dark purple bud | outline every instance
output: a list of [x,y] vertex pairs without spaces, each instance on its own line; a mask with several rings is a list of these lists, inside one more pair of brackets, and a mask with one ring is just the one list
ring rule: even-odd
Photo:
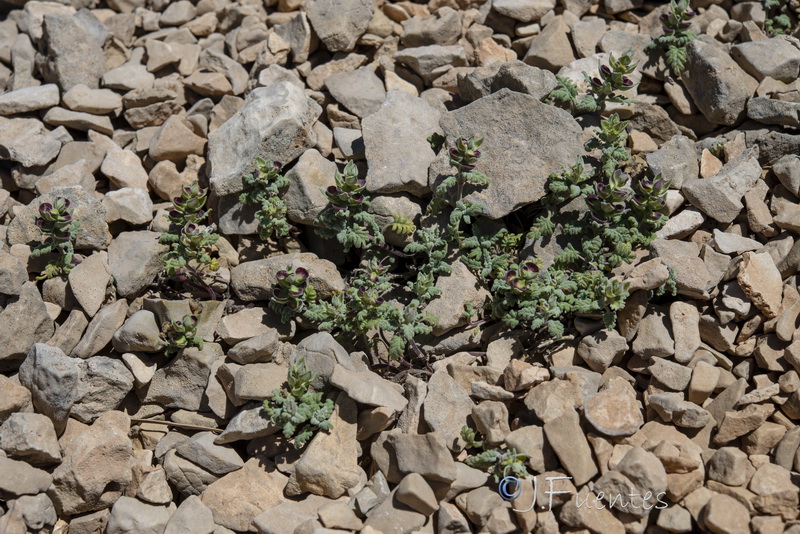
[[366,184],[366,179],[362,178],[357,179],[357,183],[358,187],[364,187]]
[[691,25],[691,22],[685,21],[680,23],[680,27],[684,29],[688,29]]
[[179,321],[175,321],[175,325],[178,326],[182,326],[182,321],[178,320]]
[[273,167],[278,168],[276,169],[280,169],[282,168],[282,164],[283,163],[275,161],[277,162],[273,162]]
[[299,288],[294,291],[291,291],[290,294],[291,297],[297,298],[301,297],[304,294],[305,290],[304,288]]
[[601,68],[601,72],[605,75],[609,75],[611,74],[611,70],[609,66],[605,65],[602,65]]
[[696,12],[690,10],[685,12],[684,11],[683,17],[685,20],[692,17],[696,16]]
[[62,197],[58,197],[63,201],[65,209],[66,208],[69,208],[71,205],[70,201],[67,199]]
[[458,150],[454,147],[450,147],[449,150],[449,154],[454,157],[458,156],[459,154]]
[[598,88],[602,86],[603,84],[602,80],[596,77],[593,77],[591,81],[593,86]]
[[364,202],[365,198],[366,197],[362,194],[358,194],[358,195],[353,196],[353,200],[355,203],[360,204]]
[[668,22],[669,18],[669,15],[665,13],[659,16],[659,19],[663,22]]
[[36,226],[40,228],[42,228],[44,224],[44,220],[40,218],[37,218],[35,222]]
[[76,256],[73,256],[72,260],[72,264],[74,265],[78,265],[82,263],[83,260],[80,258]]
[[512,270],[508,270],[510,271],[507,271],[505,276],[505,280],[507,283],[511,283],[511,281],[517,277],[517,273]]
[[194,224],[189,224],[183,229],[188,233],[193,233],[197,230],[197,226]]
[[341,193],[341,191],[338,187],[334,186],[329,186],[326,190],[327,194],[331,196],[336,196]]
[[384,303],[384,299],[381,297],[380,297],[376,299],[376,304],[379,305],[383,304]]
[[630,87],[634,85],[632,81],[628,78],[623,76],[622,81],[623,85],[627,87]]
[[281,270],[276,273],[276,279],[279,281],[286,279],[288,276],[288,272],[285,270]]
[[301,279],[301,280],[305,280],[309,277],[309,273],[307,269],[300,267],[302,268],[297,268],[295,271],[295,275]]
[[534,262],[530,261],[527,261],[520,265],[521,269],[528,274],[531,274],[539,272],[539,268],[538,267]]
[[473,152],[472,156],[475,160],[476,159],[480,158],[481,154],[481,151],[477,150]]
[[662,26],[662,29],[665,35],[672,35],[674,32],[674,30],[665,26]]
[[46,213],[50,212],[53,208],[52,204],[48,203],[44,203],[39,206],[39,212],[43,214]]

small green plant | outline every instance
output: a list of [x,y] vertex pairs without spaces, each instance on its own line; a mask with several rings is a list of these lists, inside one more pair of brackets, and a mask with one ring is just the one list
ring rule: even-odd
[[598,62],[599,70],[598,77],[590,77],[586,72],[582,72],[588,85],[588,92],[580,98],[577,85],[567,78],[557,76],[558,85],[543,100],[568,107],[575,115],[598,112],[603,110],[606,102],[628,103],[632,101],[619,93],[632,89],[636,85],[629,77],[636,69],[637,63],[633,61],[633,52],[629,50],[617,59],[611,53],[608,66]]
[[284,323],[289,321],[292,317],[305,311],[308,304],[316,301],[316,291],[308,282],[309,274],[307,270],[303,268],[293,269],[290,265],[284,270],[279,271],[276,275],[276,283],[273,288],[269,305],[280,317]]
[[166,216],[171,223],[168,231],[161,234],[159,238],[160,243],[169,245],[170,249],[162,258],[166,273],[168,277],[177,279],[191,287],[207,291],[213,299],[217,295],[205,280],[203,275],[208,271],[217,271],[220,265],[213,246],[221,236],[213,232],[212,227],[202,225],[210,212],[204,209],[207,198],[207,191],[194,182],[191,186],[187,186],[182,189],[181,196],[173,198],[173,207]]
[[379,226],[374,217],[368,210],[370,202],[364,193],[366,189],[366,180],[358,177],[357,169],[354,163],[350,160],[341,173],[337,171],[335,175],[335,185],[327,187],[325,194],[331,204],[319,215],[315,221],[320,227],[316,229],[317,233],[326,238],[335,238],[344,246],[344,251],[348,252],[351,248],[366,249],[373,243],[383,243],[383,237]]
[[[390,358],[400,359],[405,352],[407,345],[412,344],[415,336],[431,333],[436,318],[422,312],[422,303],[417,297],[404,306],[384,298],[394,288],[387,273],[387,266],[376,260],[369,260],[364,267],[356,270],[354,278],[344,291],[333,296],[330,300],[322,301],[306,302],[304,316],[317,324],[321,330],[341,332],[351,338],[365,338],[370,332],[378,332],[378,337],[366,342],[368,346],[380,339],[386,344]],[[391,333],[391,339],[387,338],[386,333]]]
[[165,351],[167,355],[172,355],[187,347],[195,347],[202,350],[204,346],[204,341],[197,333],[198,317],[194,315],[185,315],[181,320],[169,321],[165,322],[162,326],[161,338],[165,341]]
[[416,227],[413,222],[401,214],[393,214],[393,221],[388,226],[389,229],[396,234],[406,236],[415,233]]
[[649,51],[661,48],[665,53],[664,60],[674,76],[679,76],[685,68],[687,59],[686,45],[698,37],[689,30],[692,20],[697,14],[691,9],[689,0],[671,0],[668,11],[660,16],[663,34],[649,43],[645,50]]
[[460,229],[461,223],[471,224],[472,219],[480,215],[484,212],[483,206],[470,202],[462,200],[464,193],[464,187],[468,185],[479,187],[487,186],[490,182],[489,178],[483,173],[475,169],[477,163],[481,155],[480,147],[484,141],[482,138],[476,139],[472,136],[468,138],[461,137],[457,139],[455,145],[448,149],[450,166],[456,168],[456,173],[444,179],[437,187],[433,198],[428,206],[428,212],[435,214],[443,210],[448,203],[445,197],[451,189],[455,188],[455,205],[450,214],[448,229],[451,238],[460,244],[464,237]]
[[766,14],[766,19],[764,24],[764,28],[770,36],[789,34],[793,32],[793,28],[796,29],[798,25],[798,20],[800,17],[800,2],[797,0],[763,0],[763,4]]
[[42,203],[38,210],[39,214],[34,221],[36,225],[45,237],[45,241],[34,249],[31,254],[33,258],[50,253],[56,253],[58,256],[47,264],[36,280],[45,280],[69,274],[73,267],[79,263],[74,254],[74,246],[80,223],[73,218],[69,210],[71,204],[67,198],[57,197],[53,203]]
[[326,399],[323,392],[314,392],[309,386],[316,376],[307,369],[304,358],[300,358],[289,368],[286,388],[273,390],[271,398],[264,401],[263,408],[273,425],[281,428],[284,437],[293,440],[294,449],[302,449],[318,430],[329,430],[333,428],[329,420],[334,410],[334,402],[330,399]]
[[254,215],[259,222],[259,235],[261,239],[265,240],[275,236],[281,237],[289,235],[292,225],[286,220],[287,208],[285,203],[280,197],[281,193],[289,186],[290,181],[281,174],[282,166],[279,162],[266,161],[262,158],[256,158],[256,171],[244,176],[244,181],[250,189],[242,193],[239,198],[242,204],[260,206]]
[[495,483],[499,483],[505,476],[514,476],[521,479],[529,475],[525,462],[529,459],[527,455],[519,453],[513,448],[503,450],[497,449],[489,449],[485,441],[477,439],[476,432],[467,426],[462,426],[461,435],[467,444],[467,449],[484,449],[480,453],[468,457],[465,461],[467,466],[490,472]]

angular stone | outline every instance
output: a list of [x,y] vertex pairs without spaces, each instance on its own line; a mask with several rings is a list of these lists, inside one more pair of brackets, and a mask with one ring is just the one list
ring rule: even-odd
[[104,413],[114,410],[119,407],[123,400],[133,388],[133,376],[120,360],[103,356],[98,356],[79,362],[78,397],[70,412],[70,416],[84,423],[91,423]]
[[129,187],[147,190],[148,178],[147,172],[142,165],[141,160],[135,153],[129,150],[110,150],[103,161],[100,171],[118,188],[122,188]]
[[383,83],[369,67],[363,67],[356,70],[332,74],[325,79],[325,85],[335,100],[344,106],[358,117],[363,118],[376,112],[384,101],[386,94]]
[[711,217],[722,223],[730,223],[741,211],[743,207],[741,200],[744,195],[755,183],[761,176],[761,168],[754,152],[749,151],[741,156],[727,163],[719,173],[712,177],[689,182],[682,188],[682,192],[693,205]]
[[730,56],[724,48],[696,40],[687,45],[687,66],[681,78],[694,102],[706,119],[715,124],[732,126],[744,117],[747,99],[755,93],[758,82],[746,73]]
[[[500,218],[522,206],[539,200],[545,194],[545,184],[552,169],[573,163],[584,150],[578,141],[579,133],[578,125],[566,111],[542,103],[533,97],[508,90],[502,90],[444,115],[439,123],[447,138],[448,146],[452,146],[457,137],[474,135],[485,138],[478,170],[485,170],[492,180],[488,186],[466,194],[464,200],[483,205],[485,216],[494,219]],[[444,149],[429,172],[431,188],[435,188],[445,177],[452,174]],[[545,139],[553,149],[546,152],[532,153],[527,147],[540,145]],[[529,181],[523,191],[514,186],[519,176],[526,176]]]
[[28,413],[33,412],[33,408],[30,391],[13,380],[3,375],[0,375],[0,424],[13,414],[19,412]]
[[451,273],[439,276],[436,282],[436,288],[441,290],[440,296],[429,303],[425,308],[425,312],[437,318],[437,324],[433,328],[433,335],[443,335],[452,330],[467,323],[469,319],[464,316],[463,311],[467,305],[471,305],[474,309],[479,309],[490,295],[488,291],[482,287],[477,278],[459,259],[451,264]]
[[330,384],[344,391],[351,398],[359,403],[371,406],[387,407],[398,413],[403,411],[407,404],[407,401],[402,394],[397,392],[387,381],[371,371],[364,371],[356,372],[337,364],[330,378]]
[[128,434],[130,430],[130,418],[122,412],[112,411],[102,415],[90,427],[86,427],[70,440],[64,450],[64,461],[53,473],[53,497],[59,507],[64,513],[69,515],[108,508],[118,500],[131,480],[131,464],[132,444]]
[[256,156],[269,161],[278,161],[287,165],[317,142],[311,127],[321,112],[320,106],[304,94],[302,90],[288,82],[282,82],[270,87],[256,88],[249,94],[242,109],[216,130],[209,135],[208,160],[210,186],[218,197],[241,192],[246,188],[242,176],[254,170]]
[[620,379],[615,379],[616,385],[607,387],[595,395],[588,397],[584,402],[583,408],[585,418],[596,430],[605,435],[614,437],[634,434],[640,428],[644,422],[641,410],[640,404],[636,399],[635,391],[625,382]]
[[71,351],[70,356],[76,358],[87,358],[96,354],[106,346],[111,341],[114,334],[124,323],[128,308],[127,302],[123,299],[121,299],[101,309],[92,319],[78,345]]
[[316,149],[308,149],[298,160],[292,169],[286,173],[286,178],[290,180],[290,185],[283,197],[287,207],[287,217],[293,222],[310,225],[327,206],[329,202],[323,192],[327,187],[335,185],[334,176],[337,169],[335,163],[325,158]]
[[363,120],[362,127],[366,157],[368,162],[367,187],[370,192],[388,193],[405,191],[415,195],[424,195],[428,190],[428,167],[437,158],[426,139],[433,134],[440,132],[439,123],[440,113],[422,99],[400,91],[393,91],[388,93],[379,110]]
[[[74,85],[83,84],[91,88],[97,88],[100,80],[105,71],[105,60],[102,48],[103,42],[95,37],[79,18],[71,15],[54,13],[45,15],[42,27],[46,61],[43,65],[42,73],[45,80],[58,84],[63,91],[69,91]],[[93,19],[94,15],[88,15]]]
[[163,465],[169,482],[175,487],[182,496],[201,495],[210,485],[220,478],[193,463],[178,456],[174,449],[165,453],[163,457]]
[[243,467],[244,462],[236,451],[228,446],[214,445],[216,434],[209,432],[199,432],[180,444],[175,449],[176,453],[182,457],[217,475],[221,476],[239,469]]
[[115,237],[108,249],[109,259],[109,267],[114,278],[118,294],[123,297],[132,297],[136,296],[152,283],[158,273],[163,267],[161,258],[168,250],[168,246],[158,243],[159,233],[147,231],[136,231],[132,232],[122,232]]
[[252,458],[245,463],[243,468],[228,474],[210,485],[202,494],[201,501],[212,511],[215,523],[229,529],[239,531],[251,531],[253,519],[263,511],[286,502],[282,492],[288,478],[269,465],[266,470],[258,458]]
[[52,484],[53,478],[51,474],[46,471],[35,468],[23,461],[17,461],[4,457],[0,457],[0,469],[5,474],[0,479],[0,491],[14,496],[29,495],[35,495],[46,491]]
[[347,0],[343,1],[329,0],[313,0],[307,4],[307,14],[309,22],[329,52],[352,51],[357,41],[366,31],[375,10],[375,4],[368,0]]
[[59,153],[62,143],[51,134],[39,120],[26,118],[7,119],[0,117],[0,159],[11,160],[19,163],[24,167],[32,167],[45,165],[53,160]]
[[783,82],[790,83],[796,80],[800,71],[800,50],[789,41],[779,36],[767,40],[743,42],[732,47],[731,56],[749,75],[755,78],[760,82],[769,77]]
[[761,253],[745,252],[737,277],[738,282],[745,294],[762,313],[769,319],[776,318],[781,309],[782,297],[782,277],[769,253]]
[[78,389],[79,369],[76,361],[68,357],[59,349],[39,343],[35,343],[31,346],[26,359],[20,368],[19,377],[21,384],[31,391],[33,404],[37,411],[49,417],[53,422],[57,435],[64,431],[70,410],[78,397]]
[[53,126],[64,126],[68,128],[80,131],[88,131],[93,130],[111,136],[114,131],[110,118],[106,116],[101,116],[69,110],[58,107],[53,107],[46,113],[42,119],[44,123]]
[[460,67],[468,65],[465,49],[460,45],[430,45],[403,49],[395,52],[393,56],[395,60],[409,67],[427,83],[431,83],[441,71],[437,70],[444,66]]
[[423,413],[425,421],[432,430],[438,432],[444,440],[448,448],[452,450],[460,450],[463,446],[463,440],[461,436],[461,430],[463,426],[468,424],[474,404],[469,395],[444,369],[434,373],[428,383],[428,391],[423,404],[424,409]]
[[84,258],[82,262],[71,270],[68,276],[70,289],[75,298],[85,312],[92,318],[98,312],[106,297],[106,289],[112,273],[108,264],[108,255],[104,250]]
[[63,99],[64,105],[72,111],[83,112],[99,115],[109,114],[122,108],[122,97],[117,93],[109,89],[91,89],[82,83],[74,86],[64,94]]
[[523,58],[524,62],[530,65],[555,72],[572,62],[576,59],[571,47],[568,34],[569,28],[562,18],[556,18],[546,25],[543,31],[531,41],[528,49]]
[[330,419],[333,429],[317,433],[307,447],[305,452],[296,465],[287,488],[287,494],[292,495],[307,492],[332,498],[338,498],[359,483],[362,474],[357,462],[358,451],[357,432],[357,411],[356,402],[341,393],[336,400],[336,408]]
[[206,142],[203,138],[194,133],[191,123],[185,118],[181,116],[172,116],[163,123],[152,137],[149,144],[148,154],[155,161],[169,160],[178,163],[182,162],[190,155],[203,155]]
[[154,403],[162,404],[165,408],[175,408],[196,411],[200,410],[213,363],[223,357],[223,352],[221,346],[215,343],[205,343],[203,350],[192,348],[184,349],[167,365],[158,369],[154,376],[143,400],[143,404]]
[[114,503],[105,532],[109,534],[124,534],[130,532],[135,532],[143,534],[156,534],[163,533],[170,517],[170,512],[167,507],[150,505],[130,497],[122,496]]
[[687,182],[698,178],[699,164],[695,155],[694,142],[685,136],[676,136],[662,145],[660,149],[647,155],[646,160],[654,176],[660,174],[664,179],[669,181],[670,187],[674,189],[679,189]]
[[54,334],[54,322],[47,312],[47,308],[35,284],[30,282],[25,282],[22,286],[17,300],[9,303],[0,313],[0,360],[19,360],[29,354],[29,350],[34,343],[42,343],[46,341]]
[[61,462],[62,457],[53,423],[47,416],[33,413],[15,413],[10,415],[0,427],[0,447],[10,458],[26,461],[35,466],[49,465]]
[[124,221],[134,226],[147,224],[153,220],[153,204],[146,189],[125,187],[125,188],[107,192],[103,200],[103,205],[106,210],[106,221],[110,223],[118,221]]
[[664,421],[673,423],[677,426],[685,428],[702,428],[712,421],[711,413],[692,402],[682,400],[679,394],[671,393],[660,393],[648,395],[648,406],[653,408]]
[[575,410],[570,410],[560,416],[545,423],[544,428],[545,436],[558,457],[561,463],[573,479],[574,484],[581,486],[598,474],[598,470],[593,458],[591,449],[580,426],[580,418]]
[[602,373],[614,363],[620,360],[629,347],[625,339],[615,330],[604,329],[589,335],[582,338],[577,348],[577,353],[592,370],[596,372]]
[[60,101],[60,93],[57,85],[53,84],[46,84],[38,87],[30,87],[7,92],[0,96],[0,115],[11,115],[19,113],[25,113],[42,109],[46,109],[58,105]]

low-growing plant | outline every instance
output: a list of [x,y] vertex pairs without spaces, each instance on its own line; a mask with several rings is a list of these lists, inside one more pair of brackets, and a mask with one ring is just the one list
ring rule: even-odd
[[[687,59],[686,45],[698,37],[689,30],[692,24],[691,20],[696,16],[696,12],[691,9],[689,0],[670,0],[668,11],[660,15],[663,34],[649,43],[645,49],[647,51],[659,49],[664,51],[664,58],[665,62],[674,76],[679,76],[685,68]],[[779,0],[766,0],[770,1],[781,1]]]
[[465,440],[467,449],[482,449],[482,452],[467,457],[465,461],[466,465],[490,473],[494,482],[498,483],[507,476],[512,476],[521,479],[529,475],[526,464],[529,456],[517,452],[514,448],[502,449],[492,449],[482,440],[478,440],[475,431],[467,426],[462,426],[461,437]]
[[272,294],[269,305],[280,317],[282,322],[287,322],[293,317],[305,311],[309,303],[316,302],[316,291],[308,282],[309,274],[307,270],[303,268],[294,269],[289,265],[285,270],[281,270],[276,275],[277,282],[272,289]]
[[320,226],[315,230],[324,238],[336,238],[343,246],[345,252],[349,252],[351,248],[365,249],[374,243],[383,243],[383,236],[380,228],[373,215],[368,210],[370,202],[365,194],[366,186],[366,180],[358,177],[358,172],[354,163],[350,160],[341,173],[337,170],[335,174],[335,185],[327,187],[325,194],[330,204],[317,218],[314,222]]
[[256,158],[256,171],[243,177],[246,185],[251,188],[240,194],[240,202],[245,205],[255,205],[260,207],[254,214],[259,223],[259,237],[265,240],[274,236],[281,237],[288,236],[293,226],[286,220],[287,210],[286,204],[280,195],[290,184],[289,180],[281,174],[282,166],[279,162],[266,161],[262,158]]
[[798,27],[798,19],[800,19],[800,2],[797,0],[763,0],[763,4],[766,14],[766,18],[764,24],[764,28],[770,36],[775,36],[793,33]]
[[203,338],[197,335],[197,327],[200,319],[195,315],[185,315],[181,320],[167,321],[162,325],[161,337],[165,343],[165,351],[168,356],[176,353],[188,347],[195,347],[201,350],[204,348],[204,343]]
[[70,212],[70,201],[63,197],[57,197],[53,203],[42,203],[38,209],[39,214],[35,219],[35,223],[45,238],[44,242],[33,249],[30,256],[35,258],[45,254],[54,253],[58,255],[50,261],[36,280],[45,280],[69,274],[73,267],[79,263],[74,254],[74,248],[78,230],[80,225],[79,221],[73,218]]
[[304,358],[300,358],[289,368],[286,387],[273,390],[271,398],[264,401],[263,408],[272,424],[282,429],[282,433],[285,438],[293,440],[294,449],[301,449],[320,430],[330,431],[333,427],[329,420],[335,408],[333,400],[326,398],[323,392],[314,392],[310,385],[316,376],[308,370]]
[[216,298],[216,294],[205,279],[206,273],[219,270],[220,265],[213,246],[220,236],[213,231],[213,227],[203,225],[211,210],[204,209],[207,199],[207,190],[201,187],[195,182],[182,189],[181,196],[173,198],[173,207],[166,216],[170,222],[169,230],[161,234],[159,238],[160,243],[169,245],[169,250],[161,259],[168,277],[175,278],[191,287],[208,292],[211,298]]
[[636,69],[637,63],[633,61],[633,52],[629,50],[617,59],[610,53],[608,65],[598,62],[599,71],[597,77],[592,77],[583,71],[584,77],[588,85],[588,92],[579,98],[579,90],[577,85],[568,78],[557,76],[558,85],[544,98],[545,101],[554,102],[571,110],[575,115],[598,112],[603,110],[606,102],[628,103],[632,101],[621,94],[637,86],[629,77]]

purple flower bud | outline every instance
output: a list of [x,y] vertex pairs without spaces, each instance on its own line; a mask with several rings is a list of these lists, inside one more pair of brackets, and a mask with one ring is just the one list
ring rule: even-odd
[[50,212],[53,208],[52,204],[48,203],[44,203],[39,206],[39,212],[43,214]]
[[634,85],[632,81],[628,78],[624,76],[623,75],[622,81],[623,85],[627,87],[630,87]]
[[600,71],[601,69],[601,73],[605,75],[609,75],[611,74],[611,70],[610,67],[606,65],[602,65]]
[[674,30],[665,26],[662,26],[662,29],[665,35],[672,35],[674,32]]
[[366,179],[362,178],[360,178],[356,181],[358,187],[364,187],[366,184]]
[[282,167],[282,163],[277,161],[276,161],[274,162],[273,163],[273,167],[278,168],[276,169],[281,169]]
[[685,12],[684,11],[683,17],[685,20],[693,17],[696,16],[696,12],[692,11],[693,10],[689,10]]
[[381,297],[380,297],[375,300],[376,304],[379,305],[383,304],[385,302],[383,298]]
[[326,190],[326,191],[329,196],[338,196],[342,191],[338,187],[334,186],[328,186]]
[[522,270],[527,274],[531,274],[539,272],[539,268],[538,267],[534,262],[530,261],[526,261],[520,265],[521,270]]
[[62,200],[65,208],[69,208],[71,205],[70,201],[68,199],[61,197],[58,198],[61,200]]
[[364,202],[365,198],[366,197],[362,194],[359,194],[352,197],[354,202],[357,204],[360,204]]
[[680,23],[680,27],[684,29],[688,29],[691,25],[691,22],[685,21]]
[[450,147],[448,151],[451,156],[455,157],[459,156],[459,154],[458,150],[454,147]]
[[40,228],[42,228],[44,224],[44,220],[40,218],[37,218],[35,222],[36,226]]
[[194,223],[187,225],[184,229],[186,233],[192,233],[196,232],[197,228],[197,227]]
[[308,279],[309,275],[309,272],[304,268],[300,267],[295,270],[295,274],[300,280],[304,280]]
[[299,298],[300,297],[304,294],[305,290],[305,288],[299,288],[289,293],[291,297],[295,298]]
[[285,270],[281,270],[276,273],[276,279],[279,281],[286,279],[288,276],[288,272]]
[[659,16],[659,19],[663,22],[668,22],[669,18],[669,15],[665,13]]

